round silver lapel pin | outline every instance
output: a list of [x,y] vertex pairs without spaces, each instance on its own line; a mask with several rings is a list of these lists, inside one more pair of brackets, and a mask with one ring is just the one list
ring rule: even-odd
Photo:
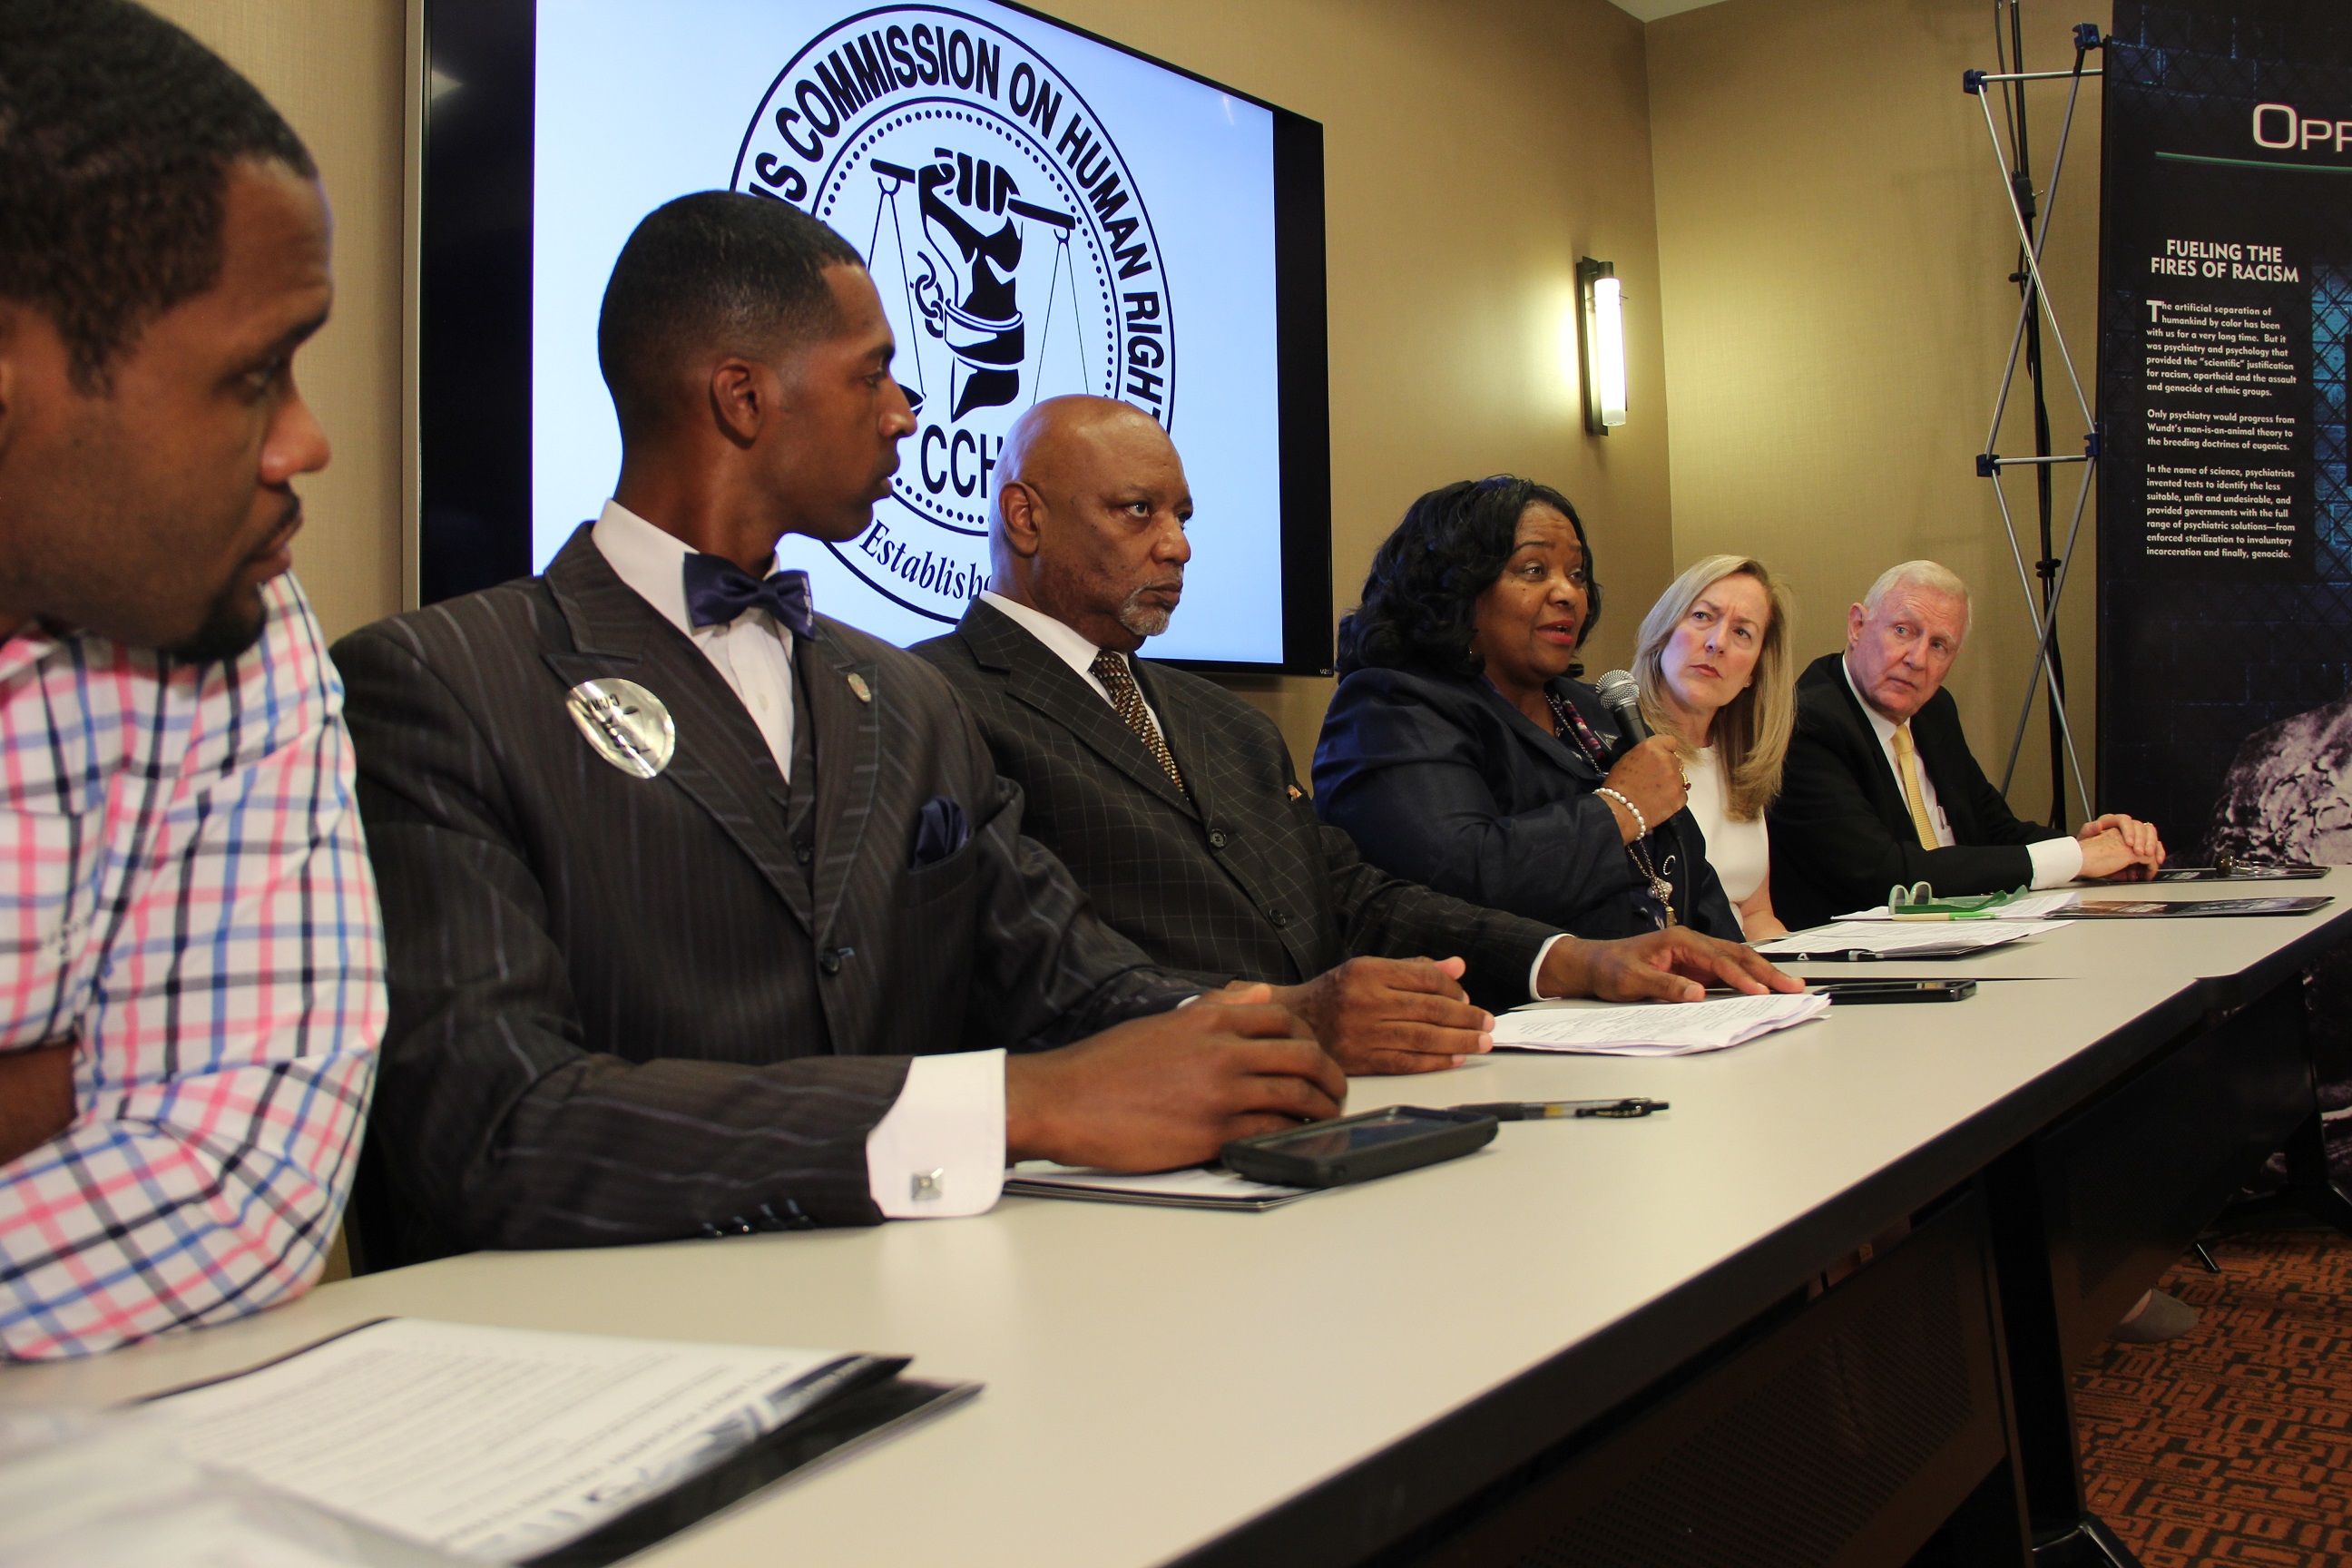
[[859,673],[852,671],[846,677],[847,684],[856,698],[863,703],[871,703],[873,696],[870,687]]
[[664,703],[643,687],[628,680],[607,679],[582,682],[568,692],[565,706],[576,726],[601,757],[624,772],[643,779],[660,774],[673,756],[676,743],[675,725]]

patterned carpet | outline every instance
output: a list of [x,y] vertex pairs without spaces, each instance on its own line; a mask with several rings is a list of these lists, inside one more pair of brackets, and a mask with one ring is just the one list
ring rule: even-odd
[[2211,1246],[2223,1272],[2210,1275],[2191,1258],[2173,1269],[2162,1288],[2201,1310],[2200,1325],[2179,1340],[2155,1345],[2109,1344],[2079,1375],[2075,1388],[2093,1509],[2137,1552],[2145,1568],[2189,1568],[2208,1563],[2291,1568],[2352,1563],[2352,1240],[2320,1231],[2240,1235]]

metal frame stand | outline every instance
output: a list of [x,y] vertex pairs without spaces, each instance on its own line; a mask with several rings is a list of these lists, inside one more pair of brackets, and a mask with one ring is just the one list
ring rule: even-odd
[[[2084,65],[2088,52],[2104,47],[2097,25],[2083,23],[2074,29],[2074,59],[2069,71],[2023,71],[2019,0],[1995,0],[1996,46],[2002,71],[1965,71],[1962,89],[1979,102],[2020,241],[2020,262],[2010,279],[2021,289],[2021,309],[1984,447],[1975,462],[1976,474],[1990,480],[2039,647],[2000,784],[2005,794],[2012,780],[2042,677],[2047,676],[2052,776],[2051,827],[2068,832],[2066,783],[2069,769],[2086,818],[2094,809],[2065,710],[2063,671],[2058,642],[2057,614],[2098,466],[2100,433],[2039,269],[2084,79],[2103,74]],[[2063,79],[2070,87],[2050,179],[2037,210],[2032,178],[2024,82]],[[2045,388],[2043,334],[2045,321],[2086,430],[2082,454],[2053,455]],[[2032,457],[2002,458],[1995,448],[2021,363],[2030,384],[2036,449]],[[2030,468],[2035,478],[2039,528],[2037,557],[2030,574],[2002,479],[2006,469]],[[2058,466],[2082,464],[2083,475],[2063,551],[2054,548],[2053,471]],[[2010,136],[2005,145],[1988,88],[2000,86]],[[2006,7],[2009,34],[2005,51],[2000,25]]]
[[[2094,809],[2066,713],[2057,616],[2100,457],[2099,428],[2043,283],[2040,264],[2056,200],[2083,80],[2087,53],[2104,46],[2095,23],[2074,28],[2074,58],[2069,71],[2024,71],[2019,0],[1994,0],[1997,72],[1964,72],[1963,90],[1979,100],[2020,243],[2020,261],[2010,280],[2021,289],[2019,315],[1988,433],[1974,471],[1991,482],[2038,647],[2000,784],[2005,794],[2011,783],[2042,681],[2047,676],[2052,778],[2051,827],[2067,832],[2066,782],[2069,771],[2086,818]],[[2062,1521],[2037,1533],[2033,1554],[2037,1568],[2138,1568],[2136,1557],[2084,1500],[2063,1361],[2040,1369],[2055,1394],[2054,1408],[2045,1412],[2045,1467],[2058,1460],[2056,1472],[2042,1478],[2042,1510]],[[2038,206],[2032,185],[2024,82],[2064,79],[2069,89],[2048,185]],[[2081,454],[2055,454],[2045,391],[2042,332],[2045,322],[2085,427]],[[1996,447],[2021,363],[2030,383],[2035,446],[2032,457],[2002,458]],[[2031,574],[2002,479],[2007,469],[2030,468],[2035,479],[2038,552]],[[2084,470],[2063,550],[2055,549],[2053,477],[2057,467],[2075,464]],[[2000,86],[2009,133],[2006,147],[1988,89]],[[2047,1259],[2034,1258],[2025,1272],[2046,1271]],[[2008,35],[2005,51],[2000,31],[2005,8]],[[2006,1259],[2004,1272],[2026,1260]]]

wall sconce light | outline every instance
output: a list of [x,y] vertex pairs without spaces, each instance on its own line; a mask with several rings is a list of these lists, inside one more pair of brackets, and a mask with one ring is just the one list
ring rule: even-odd
[[1601,436],[1626,422],[1626,374],[1621,286],[1612,263],[1583,257],[1577,267],[1580,309],[1580,346],[1586,429]]

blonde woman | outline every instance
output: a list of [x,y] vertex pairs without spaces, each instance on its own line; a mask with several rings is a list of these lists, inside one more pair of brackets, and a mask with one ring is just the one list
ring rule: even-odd
[[1787,934],[1771,904],[1765,806],[1778,792],[1794,720],[1793,676],[1788,652],[1790,609],[1786,593],[1760,561],[1721,553],[1698,561],[1675,579],[1640,626],[1634,667],[1644,716],[1655,731],[1676,739],[1690,777],[1688,809],[1705,835],[1707,857],[1750,942]]

